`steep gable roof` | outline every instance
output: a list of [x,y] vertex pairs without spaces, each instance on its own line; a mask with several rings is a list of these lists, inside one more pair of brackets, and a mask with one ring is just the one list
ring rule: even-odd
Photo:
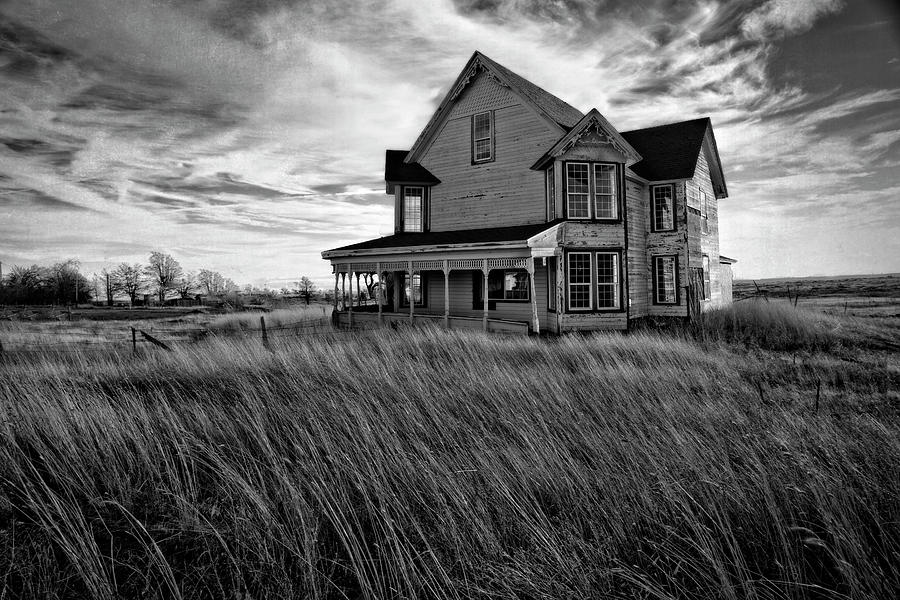
[[630,167],[638,175],[652,181],[693,178],[700,152],[705,150],[711,178],[716,197],[721,198],[727,197],[727,190],[710,119],[706,117],[697,119],[626,132],[622,132],[622,136],[642,154],[643,160]]
[[582,119],[582,113],[567,103],[487,57],[479,51],[475,51],[445,96],[409,152],[406,161],[416,161],[430,141],[437,133],[441,124],[456,100],[474,78],[482,71],[487,71],[502,85],[506,86],[518,95],[549,122],[559,128],[560,132],[564,133]]
[[610,144],[625,155],[629,159],[628,164],[636,163],[641,160],[642,156],[609,122],[595,107],[592,109],[581,119],[546,152],[531,168],[540,169],[553,158],[559,156],[575,145],[582,136],[591,131],[596,131]]

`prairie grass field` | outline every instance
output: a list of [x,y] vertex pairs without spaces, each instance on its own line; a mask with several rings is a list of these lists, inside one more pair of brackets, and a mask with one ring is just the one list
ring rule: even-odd
[[[773,297],[740,301],[688,327],[543,339],[421,328],[352,333],[327,331],[318,314],[306,315],[316,336],[275,325],[268,349],[252,329],[259,317],[206,322],[206,330],[243,332],[209,336],[165,350],[101,345],[72,352],[4,352],[0,365],[0,598],[479,598],[488,599],[677,598],[893,598],[900,588],[900,317],[814,309]],[[32,324],[0,323],[0,341],[21,335]],[[280,326],[298,322],[285,313]]]

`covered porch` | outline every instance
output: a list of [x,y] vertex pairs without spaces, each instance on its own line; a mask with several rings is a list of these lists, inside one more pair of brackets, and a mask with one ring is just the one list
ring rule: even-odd
[[335,278],[334,322],[338,327],[358,329],[432,324],[449,329],[478,329],[488,332],[517,334],[540,333],[547,323],[548,271],[545,258],[532,256],[532,249],[526,246],[517,249],[428,253],[373,257],[379,259],[362,261],[359,257],[331,257]]

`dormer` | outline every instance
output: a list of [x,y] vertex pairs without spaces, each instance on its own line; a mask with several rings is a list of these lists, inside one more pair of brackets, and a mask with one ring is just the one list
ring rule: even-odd
[[558,140],[531,168],[546,171],[547,219],[551,221],[557,218],[603,222],[617,222],[621,220],[624,209],[624,177],[626,167],[641,161],[641,156],[596,109],[592,109],[567,133]]
[[386,150],[385,169],[386,193],[395,195],[395,233],[410,232],[424,232],[429,230],[429,212],[430,188],[440,183],[440,180],[416,162],[403,162],[409,152],[405,150]]

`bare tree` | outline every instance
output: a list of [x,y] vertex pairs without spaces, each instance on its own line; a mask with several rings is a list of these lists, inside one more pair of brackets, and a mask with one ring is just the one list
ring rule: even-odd
[[113,306],[116,287],[116,282],[114,274],[115,270],[111,271],[104,269],[101,273],[102,282],[105,290],[106,306]]
[[192,272],[184,273],[178,280],[175,286],[176,291],[177,291],[182,299],[188,298],[199,288],[198,284],[197,275]]
[[225,292],[224,285],[225,279],[220,272],[205,269],[200,269],[198,276],[198,281],[201,288],[207,295],[217,295]]
[[126,294],[129,298],[131,305],[133,306],[138,295],[146,288],[147,284],[144,273],[144,268],[139,264],[130,264],[123,262],[118,265],[110,274],[110,299],[116,291],[120,291]]
[[306,305],[309,305],[311,297],[315,294],[317,287],[311,279],[303,275],[298,283],[299,293],[302,298],[304,298]]
[[183,271],[179,263],[171,255],[155,251],[150,254],[149,261],[145,271],[156,290],[161,304],[165,302],[166,293],[171,290],[177,289],[177,282],[183,277]]

